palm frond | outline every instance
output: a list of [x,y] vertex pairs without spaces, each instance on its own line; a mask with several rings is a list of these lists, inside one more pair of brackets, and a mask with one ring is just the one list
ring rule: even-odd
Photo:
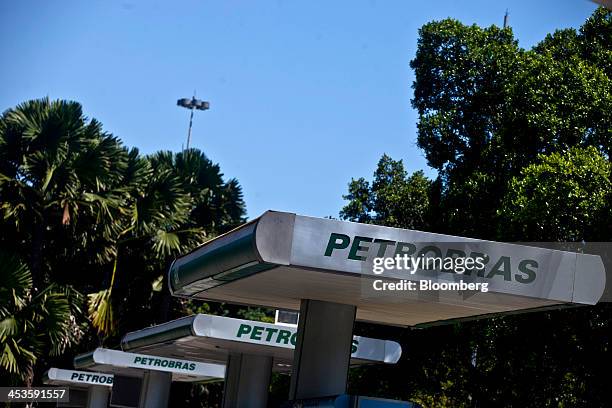
[[161,292],[163,285],[164,277],[166,277],[162,274],[163,275],[159,275],[152,283],[152,291],[157,292]]
[[39,356],[47,353],[54,355],[61,353],[67,347],[76,343],[82,335],[82,331],[74,330],[75,315],[79,310],[78,300],[83,297],[72,288],[51,285],[36,293],[32,294],[32,279],[28,267],[13,255],[0,251],[0,278],[6,284],[0,288],[0,367],[22,380],[31,374],[32,368]]
[[117,256],[114,261],[112,274],[109,288],[88,295],[88,309],[89,317],[94,327],[100,334],[110,335],[116,332],[116,324],[114,316],[112,300],[112,291],[117,270],[118,258]]
[[18,332],[18,322],[15,316],[8,316],[0,321],[0,339],[6,338]]
[[2,284],[0,287],[0,317],[6,317],[8,312],[7,308],[20,310],[22,308],[32,287],[32,278],[27,266],[16,257],[2,251],[0,254],[0,280]]
[[113,334],[116,328],[111,297],[112,292],[112,288],[108,288],[88,295],[88,306],[89,316],[94,327],[99,333],[107,335]]

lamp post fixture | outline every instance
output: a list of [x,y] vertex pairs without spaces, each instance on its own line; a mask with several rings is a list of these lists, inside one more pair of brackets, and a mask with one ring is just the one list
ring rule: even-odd
[[210,106],[209,102],[200,100],[195,98],[195,92],[193,98],[182,98],[177,101],[177,105],[191,110],[190,117],[189,126],[187,140],[186,149],[189,149],[191,136],[193,118],[194,114],[194,110],[208,110]]

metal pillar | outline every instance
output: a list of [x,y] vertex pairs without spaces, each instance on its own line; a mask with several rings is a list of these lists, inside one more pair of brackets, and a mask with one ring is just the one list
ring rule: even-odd
[[296,346],[292,371],[289,400],[294,400],[338,395],[345,393],[351,352],[353,327],[356,311],[356,306],[313,300],[303,299],[301,303]]
[[87,395],[87,401],[86,408],[104,408],[108,407],[109,397],[110,391],[110,387],[102,386],[90,386]]
[[271,356],[256,355],[236,353],[231,353],[228,357],[226,368],[223,401],[223,408],[267,408],[268,393],[273,361]]
[[186,150],[189,150],[190,144],[191,135],[192,131],[192,125],[194,113],[194,107],[192,107],[191,110],[189,125],[187,141]]
[[172,378],[172,374],[168,372],[154,371],[146,371],[142,384],[139,406],[139,408],[167,408]]

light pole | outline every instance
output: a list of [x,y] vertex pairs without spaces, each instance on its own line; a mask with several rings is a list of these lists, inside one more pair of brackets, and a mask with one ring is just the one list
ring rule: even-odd
[[208,110],[210,106],[209,102],[200,100],[195,98],[195,92],[194,95],[191,99],[189,98],[182,98],[177,101],[177,105],[191,110],[186,149],[189,149],[194,111],[195,109],[200,110]]

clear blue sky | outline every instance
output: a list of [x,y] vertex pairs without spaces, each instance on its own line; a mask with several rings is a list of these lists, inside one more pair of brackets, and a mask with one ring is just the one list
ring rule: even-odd
[[253,217],[270,208],[315,216],[338,215],[350,177],[370,177],[382,153],[404,161],[409,171],[424,169],[429,176],[433,175],[415,141],[417,116],[410,104],[414,76],[408,64],[415,54],[418,27],[431,20],[452,17],[469,24],[501,25],[506,7],[510,13],[510,23],[522,47],[530,47],[556,28],[578,27],[597,6],[587,0],[429,1],[402,0],[336,1],[179,1],[9,0],[0,2],[0,79],[0,109],[4,110],[24,100],[46,96],[81,101],[88,116],[98,118],[108,130],[146,154],[161,149],[178,151],[185,142],[189,112],[175,106],[177,98],[190,96],[195,88],[200,98],[211,101],[211,110],[196,114],[192,145],[205,151],[212,160],[219,163],[226,177],[236,177],[243,186],[249,217]]

